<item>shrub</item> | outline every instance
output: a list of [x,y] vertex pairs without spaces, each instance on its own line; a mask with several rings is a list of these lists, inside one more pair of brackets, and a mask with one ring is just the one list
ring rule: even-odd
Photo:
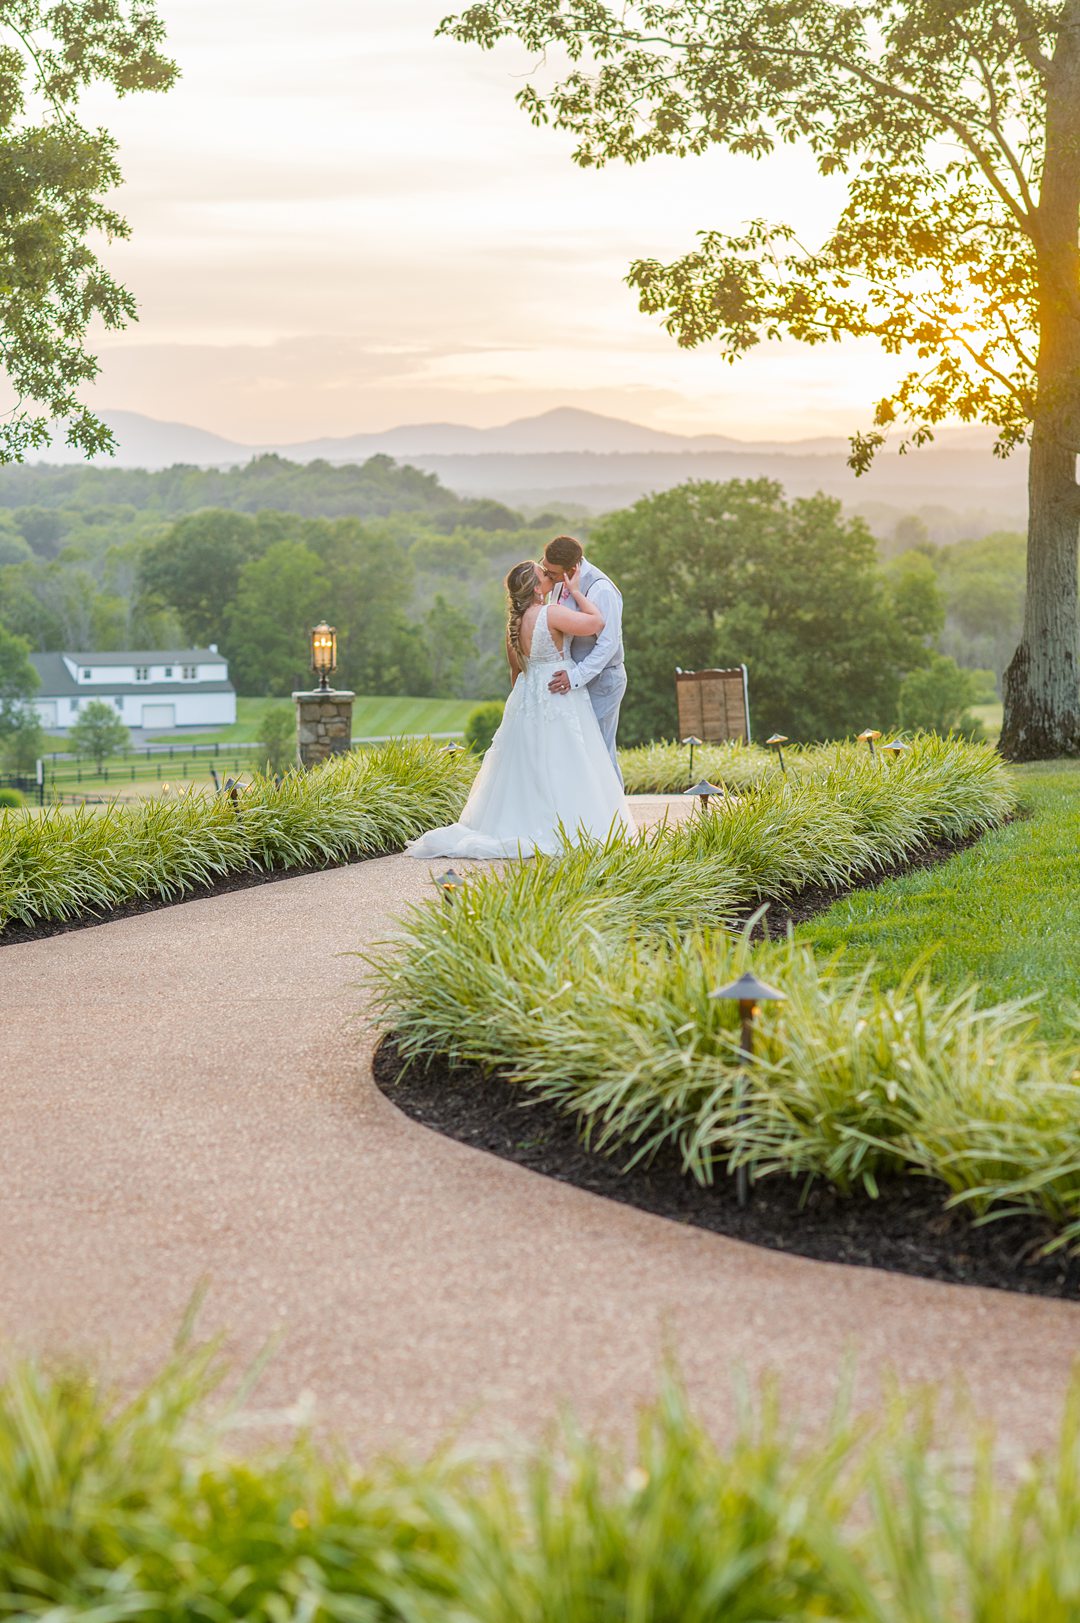
[[14,1619],[178,1620],[337,1623],[510,1623],[546,1619],[569,1623],[649,1623],[653,1620],[828,1618],[834,1623],[923,1623],[1033,1618],[1058,1623],[1075,1616],[1080,1508],[1080,1384],[1074,1380],[1056,1447],[995,1472],[993,1439],[974,1423],[936,1427],[932,1394],[885,1399],[871,1416],[855,1420],[842,1405],[819,1431],[783,1420],[774,1390],[732,1400],[728,1440],[719,1446],[693,1414],[678,1379],[666,1373],[657,1399],[641,1411],[630,1457],[569,1420],[540,1448],[467,1453],[443,1447],[427,1461],[387,1458],[365,1468],[322,1455],[308,1439],[265,1447],[255,1459],[239,1459],[227,1448],[235,1408],[214,1396],[222,1374],[209,1351],[184,1351],[132,1398],[87,1375],[16,1363],[0,1396],[0,1615]]
[[927,667],[914,670],[905,677],[900,687],[899,710],[901,725],[905,728],[947,733],[953,728],[972,738],[981,736],[980,723],[966,712],[975,701],[980,686],[971,672],[958,666],[951,657],[934,652]]
[[125,751],[129,742],[129,731],[112,706],[103,700],[95,699],[85,704],[69,732],[68,740],[75,753],[91,756],[99,768],[109,756]]
[[485,754],[502,720],[504,705],[500,702],[493,701],[482,704],[472,711],[467,719],[464,736],[467,745],[477,756]]
[[12,787],[0,787],[0,808],[21,808],[25,806],[25,798],[20,791]]
[[46,736],[35,707],[29,703],[8,710],[6,721],[6,736],[4,740],[2,754],[6,765],[16,774],[33,774],[37,760],[45,751]]
[[262,711],[259,724],[260,742],[265,752],[265,767],[269,774],[281,773],[297,765],[297,725],[295,711],[280,704],[268,704]]
[[427,828],[455,820],[476,764],[465,751],[455,758],[428,741],[397,740],[373,750],[337,756],[307,774],[288,774],[280,785],[261,775],[239,793],[238,803],[192,789],[177,797],[149,799],[132,806],[114,802],[99,813],[83,808],[55,808],[36,818],[0,823],[0,927],[10,921],[26,924],[102,915],[128,901],[148,897],[171,902],[202,885],[249,867],[269,871],[340,862],[395,850]]

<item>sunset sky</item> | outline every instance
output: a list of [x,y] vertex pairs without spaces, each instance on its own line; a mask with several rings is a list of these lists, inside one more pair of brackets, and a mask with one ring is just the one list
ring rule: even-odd
[[109,250],[109,263],[140,299],[141,322],[121,336],[105,335],[94,405],[196,424],[244,441],[299,439],[436,420],[488,425],[559,405],[575,405],[678,431],[790,438],[862,427],[895,365],[871,346],[765,346],[733,370],[713,351],[681,352],[653,318],[641,315],[623,278],[632,257],[676,255],[705,227],[736,228],[753,214],[791,220],[810,241],[819,238],[835,211],[838,192],[791,152],[759,164],[714,152],[704,158],[582,172],[570,162],[568,138],[532,127],[512,99],[533,65],[516,46],[489,55],[432,36],[448,0],[229,0],[160,0],[183,79],[169,95],[89,102],[83,114],[118,134],[127,182],[121,197],[134,238]]

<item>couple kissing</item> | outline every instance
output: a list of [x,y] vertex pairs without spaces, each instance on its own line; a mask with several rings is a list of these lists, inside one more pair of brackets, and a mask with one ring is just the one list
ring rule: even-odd
[[626,684],[622,642],[622,598],[613,581],[585,559],[581,545],[573,536],[558,536],[546,545],[542,559],[516,564],[505,578],[508,607],[506,646],[512,684],[501,723],[486,754],[458,823],[426,833],[406,848],[416,858],[497,858],[556,852],[568,838],[606,837],[615,827],[633,835],[637,830],[624,796],[616,751],[618,715]]

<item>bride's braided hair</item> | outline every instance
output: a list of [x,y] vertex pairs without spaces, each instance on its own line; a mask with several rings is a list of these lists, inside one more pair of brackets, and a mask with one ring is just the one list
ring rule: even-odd
[[523,614],[534,604],[537,581],[536,567],[530,559],[514,566],[509,572],[504,582],[508,600],[508,617],[507,632],[510,643],[520,658],[525,658],[520,641],[520,631]]

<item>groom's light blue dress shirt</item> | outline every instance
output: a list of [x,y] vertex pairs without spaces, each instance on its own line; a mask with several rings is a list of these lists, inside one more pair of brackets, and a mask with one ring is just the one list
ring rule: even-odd
[[[594,566],[583,560],[581,571],[581,589],[605,617],[605,625],[598,637],[575,636],[568,641],[568,675],[572,689],[587,686],[607,668],[621,666],[624,658],[621,630],[622,610],[622,597],[615,585]],[[556,600],[570,608],[575,608],[574,599],[563,585]]]

